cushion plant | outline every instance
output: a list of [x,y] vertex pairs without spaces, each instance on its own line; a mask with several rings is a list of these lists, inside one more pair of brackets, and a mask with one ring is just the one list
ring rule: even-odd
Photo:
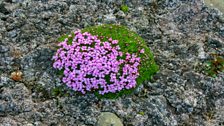
[[143,39],[135,33],[127,29],[126,27],[118,25],[98,25],[100,26],[95,26],[76,31],[68,35],[64,35],[59,38],[59,48],[53,58],[54,62],[53,67],[62,71],[63,71],[63,76],[62,81],[69,87],[76,91],[80,92],[84,94],[90,92],[94,92],[97,96],[101,97],[110,98],[115,98],[122,95],[131,93],[134,89],[145,81],[150,79],[152,75],[158,71],[158,67],[155,63],[152,54]]

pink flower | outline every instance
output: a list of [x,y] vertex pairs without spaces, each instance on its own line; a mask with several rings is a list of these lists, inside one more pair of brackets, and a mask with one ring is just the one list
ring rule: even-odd
[[110,41],[112,41],[112,38],[107,39]]
[[[65,39],[65,41],[59,44],[60,47],[53,58],[54,62],[53,67],[60,70],[63,69],[64,76],[62,80],[66,85],[74,90],[74,91],[78,91],[84,94],[88,91],[90,91],[101,88],[103,89],[98,92],[101,94],[105,94],[110,92],[114,93],[123,89],[126,88],[128,89],[136,86],[136,79],[139,75],[138,71],[138,67],[140,63],[140,57],[134,54],[126,53],[126,60],[122,59],[123,53],[120,49],[119,44],[118,46],[118,41],[111,38],[108,39],[109,42],[101,42],[97,36],[93,36],[87,32],[83,33],[79,30],[80,31],[74,31],[75,35],[72,42],[72,46],[67,44],[68,39]],[[139,52],[144,54],[144,48]],[[111,78],[108,80],[105,78],[109,76]],[[90,47],[93,43],[95,45]],[[118,71],[122,70],[122,72]]]
[[142,50],[141,48],[140,53],[144,53],[145,52],[143,48]]
[[118,40],[114,40],[113,39],[112,44],[117,44],[118,42]]

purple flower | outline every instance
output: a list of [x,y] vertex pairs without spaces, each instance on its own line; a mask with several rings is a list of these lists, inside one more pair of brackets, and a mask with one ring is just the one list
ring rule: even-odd
[[112,44],[118,44],[118,40],[114,40],[113,39]]
[[144,53],[145,52],[143,48],[142,50],[141,48],[140,53]]
[[[132,88],[136,86],[136,80],[139,75],[138,68],[140,61],[140,57],[137,57],[137,55],[128,53],[123,54],[118,44],[118,41],[111,38],[108,39],[108,42],[101,42],[97,36],[93,36],[88,32],[83,33],[79,30],[74,32],[75,35],[72,42],[72,46],[68,44],[68,39],[58,44],[60,47],[57,51],[55,55],[52,59],[54,60],[53,67],[60,70],[64,68],[64,75],[61,81],[64,83],[75,91],[78,91],[84,94],[88,91],[98,90],[101,95],[105,94],[110,92],[115,93],[124,89],[128,89]],[[119,57],[123,56],[123,55],[127,56],[125,60],[118,58]],[[139,52],[144,54],[144,48]],[[93,44],[95,46],[89,46]],[[122,70],[122,72],[119,71]]]

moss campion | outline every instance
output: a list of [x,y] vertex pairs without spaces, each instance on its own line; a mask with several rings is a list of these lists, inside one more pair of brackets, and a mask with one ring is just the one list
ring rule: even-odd
[[[84,95],[86,91],[99,90],[99,94],[104,94],[109,92],[114,93],[123,89],[128,89],[132,88],[136,86],[136,80],[139,74],[138,72],[138,68],[140,61],[140,57],[138,57],[134,54],[125,53],[121,52],[119,45],[117,45],[118,41],[110,38],[105,42],[101,42],[96,36],[92,36],[90,33],[86,32],[82,34],[80,31],[75,31],[75,36],[73,40],[71,45],[68,44],[68,39],[58,45],[61,47],[53,58],[55,62],[54,61],[53,67],[59,69],[59,70],[64,69],[64,76],[62,80],[69,87],[76,91],[82,92]],[[125,55],[125,59],[121,59],[123,55]],[[143,54],[144,52],[142,49],[141,51]]]
[[91,91],[97,92],[96,94],[103,96],[114,94],[118,94],[133,89],[145,80],[148,80],[158,69],[157,65],[155,65],[152,55],[146,45],[142,41],[141,37],[136,37],[136,35],[132,32],[123,27],[115,25],[101,25],[103,26],[92,27],[84,29],[81,31],[79,30],[74,32],[69,35],[65,35],[59,38],[59,48],[53,58],[54,62],[53,67],[59,70],[63,71],[63,76],[62,81],[69,87],[76,91],[80,92],[84,94]]

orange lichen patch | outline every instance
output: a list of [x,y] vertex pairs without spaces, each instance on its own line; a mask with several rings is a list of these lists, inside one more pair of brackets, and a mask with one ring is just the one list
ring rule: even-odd
[[16,71],[11,73],[11,77],[14,81],[18,81],[22,80],[22,72],[20,71]]

